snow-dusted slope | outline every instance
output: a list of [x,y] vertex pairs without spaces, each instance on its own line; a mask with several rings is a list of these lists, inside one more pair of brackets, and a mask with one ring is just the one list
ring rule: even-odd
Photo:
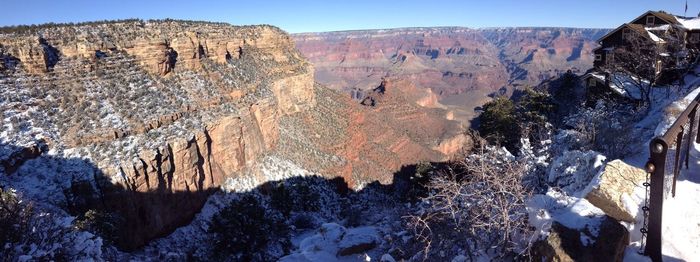
[[[584,198],[589,189],[598,183],[595,178],[580,179],[582,175],[594,172],[595,164],[580,160],[586,156],[581,153],[569,160],[561,157],[553,159],[550,169],[565,170],[572,175],[556,173],[571,179],[557,188],[551,188],[544,194],[534,196],[529,204],[530,222],[544,234],[549,232],[551,224],[555,221],[574,229],[585,229],[596,228],[596,225],[605,214]],[[670,197],[664,201],[663,226],[663,252],[665,261],[700,261],[700,207],[700,145],[693,144],[689,169],[683,171],[677,182],[676,198]],[[700,92],[700,78],[691,73],[686,76],[684,86],[654,88],[652,107],[643,115],[629,132],[633,138],[629,147],[635,149],[623,161],[630,165],[643,168],[649,157],[648,145],[650,140],[666,131],[674,122],[678,116]],[[643,225],[643,214],[641,210],[646,192],[640,184],[625,202],[629,213],[636,214],[635,223],[622,223],[630,232],[630,244],[625,253],[625,261],[651,261],[648,257],[638,254],[642,248],[642,235],[639,230]],[[588,240],[582,235],[581,243],[586,244]],[[561,135],[567,134],[565,129]],[[590,237],[596,237],[594,233]]]

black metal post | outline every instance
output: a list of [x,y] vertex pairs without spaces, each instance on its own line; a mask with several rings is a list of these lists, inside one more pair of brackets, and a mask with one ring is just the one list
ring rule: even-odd
[[689,116],[689,129],[687,145],[685,156],[685,165],[687,170],[689,167],[690,150],[693,145],[692,139],[692,135],[694,130],[695,119],[697,110],[697,105],[691,112]]
[[672,197],[675,197],[676,187],[676,182],[678,177],[680,173],[680,169],[682,168],[682,164],[681,153],[683,149],[682,148],[682,143],[684,132],[684,128],[682,125],[676,137],[675,143],[676,145],[673,171],[672,190]]
[[[696,139],[696,143],[700,143],[700,118],[698,121],[698,125]],[[690,120],[694,122],[696,120],[692,119],[694,120]],[[692,133],[691,135],[690,134],[692,140]]]
[[650,176],[650,184],[651,184],[649,200],[648,234],[644,253],[648,256],[655,262],[662,262],[662,215],[664,195],[664,177],[666,158],[668,147],[667,143],[663,140],[659,138],[654,138],[650,144],[650,161],[653,166],[653,171]]

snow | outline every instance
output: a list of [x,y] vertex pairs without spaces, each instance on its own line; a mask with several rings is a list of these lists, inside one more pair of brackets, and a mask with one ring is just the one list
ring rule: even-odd
[[[635,82],[639,82],[637,80],[628,76],[619,74],[614,74],[611,76],[615,79],[610,81],[610,85],[611,89],[621,95],[629,97],[635,99],[642,99],[641,91]],[[648,85],[649,81],[643,79],[643,85]]]
[[[578,133],[574,130],[563,130],[555,136],[554,148],[561,147],[562,153],[551,162],[548,180],[559,187],[549,188],[545,194],[534,195],[528,203],[529,223],[536,228],[542,237],[548,234],[551,224],[555,221],[573,229],[589,229],[579,231],[591,231],[590,235],[582,234],[580,241],[584,244],[590,244],[595,237],[595,230],[605,213],[588,202],[583,196],[599,183],[600,170],[594,167],[604,164],[604,156],[594,157],[592,152],[570,150],[580,141]],[[697,261],[700,256],[700,216],[700,145],[694,144],[689,169],[683,171],[677,183],[677,194],[675,198],[669,197],[664,201],[663,236],[663,253],[666,261]],[[678,116],[700,92],[700,79],[692,73],[685,77],[685,85],[680,87],[668,87],[654,88],[652,95],[652,106],[644,116],[640,116],[631,133],[634,140],[630,142],[636,150],[631,152],[630,156],[623,159],[625,163],[642,168],[649,158],[648,143],[653,137],[664,133],[675,121]],[[631,214],[635,215],[635,223],[620,222],[630,233],[630,244],[625,251],[625,261],[650,261],[648,257],[639,254],[642,234],[640,232],[644,218],[641,210],[646,194],[645,187],[637,186],[632,193],[620,197],[624,207]],[[625,86],[621,87],[614,86],[621,94],[634,96],[628,91],[634,91],[634,87]]]
[[655,34],[653,33],[648,29],[646,29],[647,32],[652,41],[656,42],[660,42],[661,43],[665,42],[664,40],[659,37]]
[[700,29],[700,18],[686,18],[676,17],[676,18],[681,24],[681,25],[687,29],[691,30],[695,30]]
[[540,232],[540,235],[547,235],[553,221],[555,221],[569,228],[582,230],[585,229],[592,235],[587,236],[582,243],[587,244],[591,243],[591,237],[597,237],[597,228],[605,213],[601,210],[593,205],[585,199],[567,195],[566,193],[553,188],[549,188],[546,194],[542,194],[534,195],[528,204],[529,220],[531,224]]
[[647,27],[644,29],[651,30],[662,30],[664,31],[669,29],[670,27],[670,25],[666,24],[665,25],[661,25],[652,27]]
[[690,103],[694,98],[700,95],[700,88],[697,88],[681,99],[673,102],[665,108],[666,116],[662,118],[664,120],[657,127],[655,130],[655,136],[663,135],[673,124],[676,120],[679,115],[678,112],[682,112]]
[[605,82],[605,76],[603,74],[595,73],[588,73],[592,76],[601,81]]
[[690,168],[683,171],[677,180],[676,189],[676,196],[665,199],[663,208],[662,229],[663,244],[662,249],[665,256],[679,259],[687,261],[694,261],[700,258],[700,225],[700,144],[695,143],[693,151],[691,155],[692,159]]
[[[694,143],[689,169],[682,171],[677,181],[676,188],[676,197],[668,196],[664,201],[662,223],[662,251],[665,261],[696,261],[700,256],[700,249],[696,248],[700,245],[700,208],[700,144]],[[641,248],[641,234],[639,230],[642,226],[643,217],[641,211],[637,209],[637,215],[635,224],[627,225],[630,235],[631,244],[627,248],[625,255],[625,261],[651,261],[646,257],[638,254]],[[642,204],[642,200],[636,199],[631,199],[629,205],[635,205],[639,208]],[[642,189],[637,189],[634,194],[638,198],[642,198],[645,193]]]
[[367,254],[360,254],[345,256],[337,256],[339,250],[352,246],[364,243],[374,243],[378,244],[380,242],[376,228],[370,226],[346,229],[346,228],[335,223],[325,223],[317,231],[317,233],[302,240],[297,250],[291,254],[280,259],[279,262],[334,261],[355,261],[371,259]]
[[380,258],[380,262],[396,262],[396,260],[389,254],[385,254]]
[[[662,224],[662,233],[663,243],[662,250],[665,261],[696,261],[700,254],[700,250],[696,247],[700,246],[700,226],[698,222],[700,217],[700,145],[694,144],[691,156],[689,169],[682,171],[677,181],[677,194],[675,198],[668,196],[664,201]],[[636,129],[641,130],[638,143],[646,146],[652,137],[664,134],[690,102],[700,94],[700,78],[693,76],[687,76],[685,82],[688,83],[679,94],[674,94],[663,97],[661,92],[656,92],[655,103],[648,115],[637,124]],[[627,197],[623,196],[623,202],[631,214],[636,214],[635,223],[626,225],[630,233],[630,239],[631,243],[626,250],[625,261],[649,261],[647,257],[638,254],[641,248],[641,234],[638,229],[642,228],[643,217],[640,208],[643,204],[643,200],[646,193],[642,187],[638,187],[632,196]],[[649,155],[648,149],[644,147],[639,147],[643,149],[636,154],[625,159],[627,163],[642,168]]]
[[[32,216],[29,222],[32,228],[26,234],[25,239],[18,243],[7,243],[4,247],[5,249],[3,253],[8,261],[14,260],[23,261],[41,261],[59,257],[72,261],[101,261],[103,254],[103,242],[101,238],[89,232],[74,230],[72,223],[75,217],[68,216],[61,210],[42,203],[36,203],[36,207],[39,207],[45,210],[51,210],[50,212],[42,211]],[[16,189],[9,189],[14,193]],[[21,194],[16,197],[22,199]]]
[[316,175],[300,167],[291,161],[274,156],[266,156],[261,164],[257,164],[259,168],[254,168],[250,170],[257,170],[259,169],[262,176],[254,174],[248,174],[232,177],[226,179],[222,188],[226,192],[234,192],[249,191],[266,182],[271,181],[279,181],[293,177],[302,177]]

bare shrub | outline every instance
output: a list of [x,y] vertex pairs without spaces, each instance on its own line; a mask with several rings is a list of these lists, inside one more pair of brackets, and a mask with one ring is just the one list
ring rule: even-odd
[[580,150],[594,150],[603,153],[611,159],[620,158],[629,155],[634,145],[635,138],[635,134],[625,130],[632,130],[640,114],[633,108],[612,106],[601,101],[593,108],[587,108],[574,115],[567,120],[567,124],[580,134],[584,147]]
[[74,231],[70,226],[70,221],[54,214],[36,210],[31,202],[26,203],[9,190],[0,190],[0,257],[2,261],[16,261],[20,260],[37,261],[57,261],[90,260],[101,256],[101,239],[97,238],[90,234]]
[[428,187],[431,193],[424,198],[418,211],[408,217],[409,225],[417,239],[423,243],[423,254],[426,259],[436,256],[436,250],[443,254],[448,251],[456,253],[455,247],[461,249],[472,258],[484,255],[501,258],[513,257],[526,251],[532,231],[527,222],[526,200],[530,194],[522,184],[522,179],[526,172],[526,165],[503,151],[482,146],[473,153],[459,161],[454,162],[450,167],[439,171],[431,178]]

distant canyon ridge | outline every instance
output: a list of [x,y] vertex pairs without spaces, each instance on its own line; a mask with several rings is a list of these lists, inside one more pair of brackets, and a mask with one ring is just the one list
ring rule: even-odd
[[552,28],[499,28],[475,29],[456,27],[435,27],[431,28],[412,28],[306,33],[294,34],[293,38],[299,51],[315,66],[315,80],[334,89],[344,91],[361,100],[368,91],[379,86],[383,79],[410,85],[404,92],[421,106],[447,109],[449,118],[468,124],[475,115],[475,109],[490,100],[489,95],[495,92],[508,92],[520,86],[532,86],[570,70],[576,73],[581,73],[592,67],[594,57],[592,50],[597,47],[596,40],[608,33],[609,29]]

